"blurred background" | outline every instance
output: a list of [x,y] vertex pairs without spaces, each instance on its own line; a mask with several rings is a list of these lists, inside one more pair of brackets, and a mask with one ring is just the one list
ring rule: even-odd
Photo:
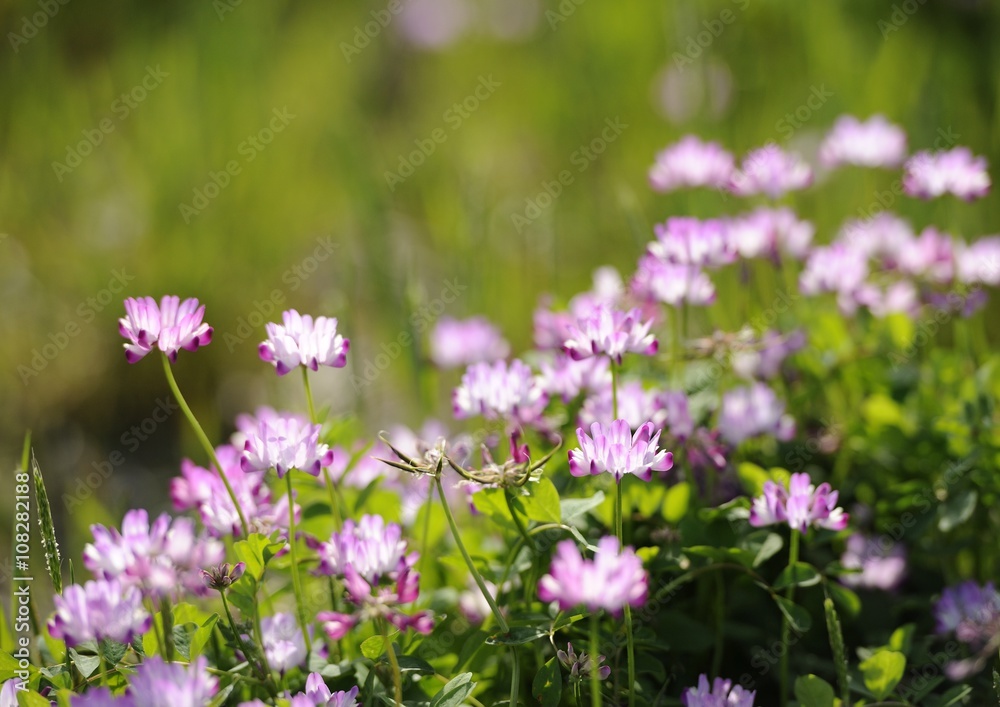
[[[425,336],[437,316],[485,314],[500,325],[516,353],[531,345],[531,313],[545,292],[563,301],[589,286],[593,270],[608,263],[630,276],[655,223],[671,215],[737,213],[747,205],[715,193],[653,194],[645,177],[657,151],[689,131],[718,140],[738,154],[771,140],[811,156],[837,115],[882,113],[908,131],[911,150],[962,143],[1000,165],[998,5],[953,0],[817,3],[771,0],[703,0],[615,3],[597,0],[382,0],[349,3],[213,0],[160,3],[35,0],[0,3],[0,289],[4,295],[0,323],[0,456],[8,469],[16,465],[24,432],[30,427],[64,538],[96,520],[117,524],[127,507],[167,508],[168,482],[185,454],[202,459],[183,417],[170,412],[163,372],[154,356],[132,367],[125,362],[116,323],[125,296],[175,294],[200,298],[216,334],[211,347],[181,355],[174,372],[212,438],[223,441],[236,414],[263,404],[303,406],[298,377],[280,378],[256,356],[265,323],[286,308],[337,317],[352,343],[348,369],[317,374],[317,399],[338,415],[354,411],[371,434],[396,422],[416,426],[429,415],[450,419],[447,375],[427,385]],[[969,239],[997,231],[998,200],[914,202],[891,192],[899,173],[847,171],[827,176],[823,202],[807,190],[792,204],[826,242],[844,221],[889,198],[918,228],[936,222]]]

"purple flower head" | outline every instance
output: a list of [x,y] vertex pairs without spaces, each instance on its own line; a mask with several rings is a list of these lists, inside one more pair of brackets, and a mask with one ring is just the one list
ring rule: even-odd
[[685,187],[701,187],[722,188],[727,185],[734,168],[734,157],[716,142],[704,142],[695,135],[687,135],[677,142],[669,146],[660,152],[649,172],[649,183],[655,191],[666,192]]
[[760,207],[748,213],[726,220],[727,238],[733,249],[744,258],[768,257],[776,260],[781,252],[799,261],[806,256],[815,232],[815,227],[811,222],[799,219],[793,211],[786,207],[776,208]]
[[729,391],[723,395],[718,425],[724,439],[732,444],[736,445],[749,438],[764,434],[772,434],[782,441],[790,440],[795,432],[794,420],[785,414],[785,403],[779,400],[773,390],[764,383],[756,383],[748,387],[740,387]]
[[856,588],[864,588],[891,591],[897,588],[904,579],[906,572],[906,555],[904,547],[887,536],[869,537],[856,532],[848,538],[845,551],[841,558],[841,564],[844,568],[861,570],[856,574],[845,574],[839,579],[843,584]]
[[650,422],[640,425],[634,435],[627,420],[619,419],[607,425],[595,422],[591,426],[591,435],[587,435],[583,428],[578,428],[576,433],[581,447],[569,451],[570,473],[575,476],[595,475],[606,472],[613,474],[617,483],[627,474],[634,474],[645,481],[652,479],[652,470],[670,470],[672,463],[673,454],[657,448],[660,431],[654,432],[654,425]]
[[139,587],[145,596],[154,599],[185,593],[204,595],[208,591],[203,582],[201,568],[220,564],[224,558],[224,546],[217,540],[196,533],[194,520],[187,518],[172,519],[166,513],[162,514],[150,525],[147,511],[140,509],[126,512],[120,531],[97,524],[90,526],[95,541],[85,546],[83,556],[84,565],[96,575],[105,579],[121,581],[122,585]]
[[503,338],[499,330],[483,317],[475,317],[464,320],[457,320],[450,317],[442,317],[435,325],[430,335],[430,357],[434,364],[442,369],[455,368],[481,362],[490,362],[506,358],[509,353],[509,344]]
[[1000,595],[992,582],[981,586],[973,581],[966,581],[955,586],[946,588],[934,608],[936,623],[936,631],[940,634],[954,633],[957,639],[977,650],[987,644],[1000,633]]
[[786,152],[772,142],[762,147],[750,151],[744,159],[739,170],[733,172],[729,185],[730,191],[739,196],[765,194],[776,200],[789,191],[802,189],[810,185],[813,179],[812,169],[798,154]]
[[221,591],[229,587],[240,579],[245,572],[246,566],[244,562],[239,562],[234,565],[227,563],[223,563],[213,566],[206,570],[202,569],[202,578],[207,587]]
[[600,540],[593,560],[585,560],[574,542],[570,539],[560,542],[553,557],[550,572],[542,577],[538,585],[539,598],[546,602],[557,601],[562,610],[584,605],[591,611],[603,609],[618,616],[627,604],[634,607],[641,606],[646,601],[648,580],[640,559],[628,546],[620,554],[618,539],[609,535]]
[[967,284],[983,284],[993,286],[1000,286],[1000,235],[982,238],[968,246],[962,245],[956,245],[955,260],[956,279],[960,282]]
[[918,290],[908,279],[890,283],[884,289],[870,283],[866,283],[852,293],[841,298],[841,308],[852,314],[854,305],[867,307],[875,318],[883,318],[894,313],[903,313],[910,317],[916,317],[920,306]]
[[334,460],[334,454],[328,445],[319,442],[321,426],[309,424],[301,417],[294,415],[285,415],[269,420],[261,420],[257,428],[246,440],[240,464],[245,472],[264,471],[274,468],[280,479],[293,468],[317,476],[322,468],[330,466]]
[[644,355],[654,355],[658,349],[658,343],[654,335],[650,333],[652,321],[642,322],[640,318],[641,314],[637,308],[626,311],[617,310],[605,305],[599,305],[589,315],[578,319],[570,328],[570,335],[563,345],[563,351],[576,360],[605,355],[621,364],[624,353],[640,353]]
[[272,616],[261,618],[261,632],[264,651],[271,667],[282,674],[304,663],[307,653],[307,649],[300,629],[294,616],[288,613],[278,612]]
[[805,534],[810,526],[837,531],[842,530],[846,527],[850,516],[837,506],[838,492],[832,490],[828,482],[814,488],[807,473],[796,473],[791,475],[788,489],[773,481],[765,482],[762,496],[755,498],[751,507],[750,524],[755,527],[786,523],[793,529]]
[[[356,707],[359,688],[355,686],[348,691],[331,692],[320,673],[310,673],[306,681],[305,690],[289,698],[289,707]],[[266,703],[258,699],[240,703],[239,707],[266,707]]]
[[662,420],[661,427],[672,437],[683,440],[691,436],[694,431],[694,426],[690,411],[688,396],[682,391],[674,391],[668,390],[658,393],[655,403],[660,412],[655,416]]
[[934,283],[948,283],[953,279],[955,271],[955,243],[951,236],[932,227],[928,227],[901,252],[898,264],[899,269],[905,273],[922,277]]
[[956,147],[950,150],[934,152],[924,151],[919,152],[909,159],[904,166],[903,188],[907,195],[924,199],[936,198],[949,192],[968,202],[987,195],[991,186],[991,181],[987,168],[986,157],[976,156],[966,147]]
[[143,607],[141,591],[135,587],[124,587],[116,580],[99,579],[80,585],[76,584],[66,587],[63,593],[54,597],[56,611],[49,623],[49,630],[53,637],[65,640],[68,646],[75,646],[88,641],[113,640],[122,643],[130,643],[133,638],[146,632],[150,628],[151,617]]
[[756,691],[747,691],[740,685],[733,685],[732,680],[716,678],[710,686],[707,675],[701,673],[699,677],[698,686],[689,688],[682,694],[681,701],[684,707],[754,707]]
[[372,584],[377,584],[381,577],[397,578],[404,569],[414,566],[419,553],[407,553],[407,543],[402,537],[402,528],[394,523],[386,523],[382,517],[377,515],[365,515],[356,523],[352,520],[346,520],[341,531],[332,533],[329,541],[317,546],[320,562],[316,572],[325,575],[344,576],[348,566],[352,566],[359,575]]
[[720,219],[701,220],[689,217],[671,217],[663,224],[657,224],[654,229],[658,241],[649,244],[648,249],[649,253],[667,262],[700,267],[717,267],[731,263],[735,258],[736,253],[730,241],[727,223]]
[[748,342],[747,346],[734,348],[731,358],[733,369],[738,376],[749,380],[758,379],[767,380],[773,378],[779,373],[782,362],[791,354],[803,348],[805,344],[805,334],[798,330],[784,336],[773,330],[768,330],[761,335],[759,339]]
[[[23,681],[19,678],[15,677],[4,681],[1,689],[0,687],[0,707],[19,707],[17,696],[20,691],[28,689],[27,683]],[[90,707],[102,707],[101,704],[95,701]],[[73,707],[83,702],[73,701]],[[104,688],[104,691],[108,692],[108,699],[110,700],[110,691]],[[87,694],[89,695],[98,691],[90,690]]]
[[416,601],[419,595],[419,574],[409,566],[402,567],[392,582],[377,584],[369,582],[359,575],[349,564],[345,570],[346,600],[355,607],[354,613],[320,612],[315,618],[322,623],[323,629],[332,640],[338,640],[344,636],[360,622],[369,620],[384,619],[403,631],[411,628],[419,633],[426,635],[433,631],[433,617],[428,611],[421,611],[411,614],[402,612],[399,607]]
[[640,298],[675,306],[685,303],[697,306],[709,305],[715,301],[716,293],[713,283],[703,271],[696,266],[666,262],[648,253],[640,258],[637,271],[631,283],[632,290]]
[[127,317],[119,318],[119,330],[121,335],[131,342],[124,345],[127,362],[135,363],[143,358],[155,347],[167,355],[169,361],[174,362],[181,348],[192,351],[211,342],[213,328],[202,322],[205,307],[192,297],[181,302],[178,296],[164,296],[159,304],[150,296],[139,298],[127,298],[124,302]]
[[831,168],[846,164],[867,167],[898,167],[906,157],[907,145],[906,135],[902,128],[891,123],[883,115],[875,115],[863,122],[852,116],[846,115],[839,117],[833,128],[823,141],[819,151],[820,161],[827,167]]
[[846,245],[849,249],[862,254],[867,258],[882,258],[887,268],[894,268],[901,259],[905,251],[910,248],[915,238],[913,230],[908,221],[894,214],[883,211],[870,218],[847,221],[839,233],[836,240]]
[[[567,651],[557,650],[557,658],[570,673],[570,682],[579,682],[588,680],[594,666],[591,656],[585,653],[576,654],[572,643],[567,643]],[[611,674],[611,666],[601,665],[607,658],[599,654],[597,661],[597,669],[600,680],[606,680]]]
[[827,292],[833,292],[847,296],[861,286],[868,274],[867,258],[864,253],[844,243],[837,242],[829,246],[814,248],[809,255],[804,269],[799,278],[799,287],[802,293],[809,296]]
[[559,397],[567,404],[582,393],[595,392],[610,386],[611,378],[609,359],[603,357],[575,360],[565,353],[558,352],[552,360],[544,360],[540,362],[539,385],[549,397]]
[[[660,394],[654,390],[646,390],[639,380],[627,380],[618,386],[618,407],[619,417],[627,421],[634,431],[648,421],[652,423],[655,429],[661,429],[664,415],[660,406]],[[586,399],[580,411],[580,424],[585,427],[597,422],[608,424],[613,420],[613,392],[610,383]]]
[[[80,695],[71,695],[70,700],[71,707],[133,707],[136,702],[128,695],[114,696],[108,687],[90,687],[86,692]],[[0,696],[0,707],[18,707],[16,700],[8,704]]]
[[137,668],[127,693],[136,704],[145,707],[203,707],[211,702],[218,689],[218,679],[207,673],[208,663],[204,656],[200,656],[190,664],[164,662],[160,656],[153,656],[145,659]]
[[282,313],[283,324],[269,323],[264,327],[269,338],[259,344],[258,352],[261,359],[274,365],[279,375],[284,375],[300,365],[316,371],[320,365],[338,368],[345,367],[350,341],[337,333],[338,319],[321,316],[314,319],[309,315],[300,315],[296,310],[289,310]]
[[504,418],[528,424],[538,419],[548,399],[530,368],[517,358],[507,364],[504,360],[491,363],[482,362],[470,365],[462,377],[460,386],[453,391],[453,411],[457,420],[481,414],[488,419]]

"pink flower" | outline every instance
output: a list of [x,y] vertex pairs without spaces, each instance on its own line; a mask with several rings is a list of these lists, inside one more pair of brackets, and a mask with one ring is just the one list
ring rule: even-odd
[[639,297],[649,300],[675,306],[685,303],[695,306],[705,306],[715,302],[716,291],[710,278],[697,266],[679,264],[666,262],[652,255],[646,254],[640,259],[637,271],[631,283],[632,290]]
[[464,320],[458,320],[448,317],[442,317],[435,325],[430,336],[430,357],[436,366],[447,369],[482,362],[490,362],[506,358],[509,353],[509,345],[503,338],[499,330],[483,317],[475,317]]
[[332,640],[339,640],[360,622],[382,618],[387,620],[402,631],[412,629],[427,636],[433,629],[433,617],[428,611],[421,611],[411,614],[403,612],[399,607],[417,600],[419,593],[419,574],[410,567],[404,567],[392,582],[379,584],[369,583],[349,565],[345,569],[346,600],[357,608],[353,614],[334,612],[319,612],[315,618],[323,624],[323,629]]
[[954,276],[955,256],[955,245],[951,236],[932,227],[928,227],[900,253],[898,268],[906,273],[923,277],[933,282],[942,283],[949,283]]
[[746,439],[763,434],[772,434],[780,440],[786,441],[794,437],[795,427],[794,419],[785,414],[785,403],[779,400],[773,390],[763,383],[756,383],[749,387],[740,387],[729,391],[723,395],[718,425],[724,439],[734,445],[740,443]]
[[158,306],[153,297],[127,298],[124,303],[127,316],[119,319],[119,331],[130,343],[124,344],[128,363],[137,363],[155,347],[166,354],[170,361],[174,362],[181,348],[192,351],[211,342],[213,328],[202,322],[205,307],[192,297],[181,302],[178,296],[164,296]]
[[640,560],[628,546],[620,554],[618,539],[612,536],[607,536],[599,540],[594,560],[585,560],[574,542],[570,540],[560,542],[553,557],[549,573],[543,576],[538,584],[538,596],[545,602],[557,601],[562,611],[583,605],[592,612],[602,608],[616,615],[620,614],[626,605],[638,607],[646,601],[648,579]]
[[844,568],[861,570],[856,574],[845,574],[839,580],[849,587],[877,589],[890,592],[899,586],[906,574],[906,554],[903,546],[887,536],[868,537],[856,532],[848,538],[845,551],[841,558],[841,564]]
[[68,646],[75,646],[88,641],[99,641],[108,639],[122,643],[130,643],[134,637],[140,636],[149,629],[152,619],[143,607],[141,594],[137,587],[124,587],[116,580],[99,580],[86,582],[83,586],[76,584],[66,587],[63,593],[54,597],[56,611],[49,623],[49,630],[53,637],[65,640]]
[[644,355],[654,355],[658,349],[658,343],[654,335],[649,333],[652,326],[652,321],[642,322],[637,307],[626,312],[603,305],[599,305],[589,314],[578,319],[570,328],[569,337],[563,344],[563,351],[576,360],[580,360],[594,356],[605,355],[620,364],[625,353],[640,353]]
[[982,238],[968,246],[962,245],[956,246],[955,257],[956,277],[960,282],[968,284],[984,284],[994,286],[1000,285],[1000,235]]
[[520,360],[514,359],[508,364],[504,361],[476,363],[468,367],[462,377],[460,386],[453,391],[453,413],[458,420],[480,414],[488,419],[506,418],[525,423],[531,423],[538,419],[548,400],[530,368]]
[[363,578],[376,584],[381,576],[393,578],[405,569],[414,565],[419,553],[407,553],[407,543],[402,537],[402,528],[396,523],[386,523],[382,516],[365,514],[356,524],[353,520],[346,520],[341,531],[332,533],[329,542],[316,543],[320,562],[316,572],[325,575],[344,576],[348,566],[353,567]]
[[158,656],[146,657],[137,667],[127,693],[135,705],[146,707],[201,707],[211,703],[212,699],[218,691],[218,679],[207,672],[208,664],[206,657],[201,655],[194,661],[188,664],[178,662],[168,663]]
[[721,188],[726,186],[733,171],[734,165],[734,157],[715,142],[704,142],[694,135],[687,135],[677,142],[667,147],[657,155],[655,163],[649,171],[649,182],[654,191],[665,192],[682,187],[704,187]]
[[708,219],[703,221],[689,217],[671,217],[663,224],[658,224],[653,228],[658,240],[647,247],[649,253],[667,262],[703,267],[716,267],[732,263],[736,254],[731,242],[726,222],[720,219]]
[[575,360],[565,353],[559,352],[552,361],[542,361],[539,365],[540,372],[539,384],[546,394],[551,397],[560,396],[564,403],[568,403],[583,392],[594,392],[611,386],[611,377],[609,360],[603,357]]
[[744,159],[739,170],[734,171],[730,180],[729,188],[734,193],[740,196],[765,194],[775,199],[790,191],[802,189],[810,185],[813,179],[812,169],[798,154],[786,152],[772,142],[762,147],[750,151]]
[[320,365],[338,368],[345,367],[350,341],[337,333],[338,319],[320,316],[315,319],[309,315],[300,315],[296,310],[289,310],[282,313],[283,324],[269,323],[265,327],[268,337],[258,348],[259,356],[263,361],[273,363],[279,375],[284,375],[301,364],[316,372]]
[[850,294],[861,286],[868,274],[867,258],[864,253],[843,243],[838,242],[829,246],[817,247],[810,253],[799,279],[799,288],[804,295],[814,295],[826,292],[835,292],[841,294]]
[[785,522],[793,529],[805,534],[810,526],[837,531],[842,530],[847,526],[849,515],[837,506],[838,492],[832,490],[828,482],[814,488],[807,473],[791,474],[789,489],[772,481],[764,482],[763,495],[753,500],[750,518],[750,524],[756,528]]
[[733,685],[732,681],[716,677],[710,686],[707,675],[701,673],[699,677],[698,686],[689,688],[683,693],[681,700],[683,707],[754,707],[756,691],[747,691],[740,685]]
[[891,123],[883,115],[874,115],[864,123],[852,116],[847,115],[839,117],[833,128],[823,141],[819,151],[820,161],[826,166],[831,168],[846,164],[868,167],[898,167],[906,157],[907,145],[906,135],[902,128]]
[[297,624],[295,617],[289,613],[279,612],[261,619],[261,634],[263,642],[263,648],[271,668],[282,674],[304,663],[307,655],[307,649],[301,630]]
[[935,152],[923,151],[917,153],[906,162],[904,169],[903,187],[906,194],[923,199],[935,198],[950,192],[956,196],[970,202],[989,193],[991,182],[985,157],[977,157],[966,147],[956,147],[949,151],[941,151]]
[[269,420],[261,420],[257,429],[246,440],[241,459],[241,466],[245,472],[264,471],[274,468],[280,479],[293,468],[317,476],[322,468],[332,465],[335,456],[329,446],[319,442],[320,425],[311,425],[296,415],[285,415]]
[[591,435],[587,435],[582,427],[577,429],[577,436],[581,446],[568,452],[571,475],[577,476],[595,475],[606,472],[613,474],[619,483],[625,474],[634,474],[647,482],[651,479],[653,470],[668,470],[672,464],[673,454],[657,448],[660,432],[654,433],[654,425],[650,422],[641,425],[633,435],[627,420],[619,419],[606,426],[595,421],[591,426]]

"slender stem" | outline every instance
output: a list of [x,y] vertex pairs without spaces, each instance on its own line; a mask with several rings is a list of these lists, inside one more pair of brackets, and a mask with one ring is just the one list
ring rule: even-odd
[[261,648],[260,652],[262,660],[264,664],[264,668],[269,678],[273,675],[266,652],[264,648],[263,634],[261,625],[260,616],[259,605],[254,607],[253,618],[253,626],[258,644]]
[[721,574],[715,574],[716,591],[715,620],[715,645],[712,666],[712,676],[715,677],[719,676],[723,656],[724,634],[725,606],[725,587]]
[[510,630],[506,620],[498,607],[494,598],[487,588],[483,579],[473,562],[461,539],[459,531],[452,513],[445,497],[444,491],[439,477],[434,478],[450,529],[457,546],[465,561],[476,583],[487,602],[500,629],[502,634],[508,634]]
[[289,537],[290,559],[293,588],[296,600],[296,614],[307,652],[307,664],[308,656],[311,651],[311,644],[304,613],[304,605],[302,597],[302,589],[296,550],[295,517],[291,474],[293,470],[289,469],[285,476],[287,485],[289,516]]
[[612,414],[612,420],[618,420],[618,367],[613,357],[610,361],[610,367],[612,379],[612,405],[613,409]]
[[598,612],[591,613],[590,630],[590,671],[591,703],[592,707],[602,707],[602,697],[600,687],[600,672],[597,665],[599,650],[599,616]]
[[509,488],[504,488],[504,497],[511,515],[518,530],[527,543],[533,554],[537,554],[537,547],[532,537],[528,534],[527,529],[519,515],[516,511],[514,507],[512,495]]
[[102,642],[98,642],[99,668],[101,675],[100,685],[108,685],[108,673],[105,652],[102,646]]
[[[789,684],[789,653],[788,646],[790,638],[790,622],[787,616],[783,614],[782,627],[782,636],[781,640],[784,650],[781,656],[780,667],[780,704],[786,704]],[[800,535],[799,531],[791,529],[789,557],[789,568],[798,563]],[[795,587],[793,583],[786,591],[786,598],[789,602],[793,601]]]
[[428,479],[427,490],[427,495],[423,502],[424,518],[422,534],[422,549],[419,561],[421,575],[426,576],[426,566],[429,548],[430,519],[433,501],[434,489]]
[[263,673],[262,667],[258,664],[252,661],[252,656],[245,643],[242,635],[233,617],[226,595],[225,590],[219,590],[222,600],[225,613],[231,629],[244,656],[252,668],[265,682],[267,678]]
[[509,703],[510,707],[517,707],[519,703],[520,683],[520,668],[516,646],[511,646],[512,669],[511,686],[510,699]]
[[311,387],[308,376],[308,368],[301,366],[302,374],[305,391],[308,407],[311,422],[313,425],[318,424]]
[[244,537],[249,537],[249,527],[240,504],[234,492],[212,445],[203,429],[191,410],[181,392],[175,378],[168,358],[165,353],[162,357],[163,365],[168,384],[178,403],[192,427],[196,436],[206,451],[219,476],[222,480],[239,517]]
[[[324,468],[323,471],[329,497],[331,512],[334,522],[334,526],[335,530],[339,530],[342,526],[342,518],[339,499],[339,494],[337,486],[328,468]],[[308,374],[308,368],[303,366],[301,369],[303,382],[309,413],[311,424],[315,425],[319,424],[315,408],[314,401]]]
[[161,601],[161,614],[163,622],[163,632],[165,640],[165,648],[166,658],[168,662],[173,662],[175,650],[173,632],[173,619],[172,606],[168,598],[164,597]]
[[380,618],[379,623],[388,659],[392,669],[392,676],[395,694],[395,699],[397,707],[402,707],[402,689],[400,668],[395,653],[394,648],[388,633],[387,621]]
[[165,642],[163,636],[162,623],[156,620],[156,612],[152,600],[148,599],[146,601],[147,609],[152,617],[152,621],[151,621],[157,641],[157,648],[161,654],[166,655]]
[[[634,653],[634,643],[631,611],[631,607],[626,603],[624,607],[624,614],[627,644],[628,692],[628,707],[634,707],[635,664]],[[624,548],[623,531],[623,499],[622,482],[617,483],[616,506],[616,532],[620,548]],[[592,660],[597,661],[596,652]]]

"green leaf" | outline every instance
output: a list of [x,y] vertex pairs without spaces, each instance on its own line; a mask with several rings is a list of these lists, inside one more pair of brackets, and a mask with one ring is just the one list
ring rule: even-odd
[[561,499],[560,503],[561,517],[567,522],[600,506],[605,501],[605,495],[603,491],[598,491],[592,496],[580,499],[574,498]]
[[434,675],[436,671],[426,660],[413,655],[397,655],[397,660],[401,673],[413,673],[419,675]]
[[96,655],[81,655],[74,649],[70,647],[69,652],[71,661],[84,677],[88,678],[98,670],[100,663],[100,658]]
[[912,647],[912,641],[916,628],[915,624],[911,623],[897,628],[891,635],[888,643],[888,647],[907,655]]
[[56,593],[62,593],[61,562],[51,511],[41,471],[33,452],[32,452],[31,463],[38,520],[41,531],[41,537],[47,569]]
[[805,587],[812,586],[818,583],[822,580],[822,575],[813,567],[807,563],[802,562],[798,562],[794,565],[787,566],[780,574],[772,588],[776,590],[781,590],[791,586]]
[[743,565],[747,567],[751,567],[754,560],[754,554],[746,550],[732,547],[718,547],[701,545],[682,548],[685,554],[705,557],[716,562],[724,563],[735,562]]
[[753,560],[753,567],[755,569],[782,550],[784,543],[783,539],[779,534],[771,532],[767,534],[764,540],[761,544]]
[[889,695],[902,678],[906,667],[906,658],[901,652],[883,648],[878,650],[859,665],[865,685],[877,699],[881,700]]
[[487,488],[479,491],[472,496],[473,504],[478,511],[503,527],[512,530],[516,530],[516,526],[511,516],[504,497],[504,490],[497,488]]
[[797,678],[794,687],[795,696],[800,702],[802,707],[834,707],[834,690],[825,680],[811,674]]
[[763,491],[763,486],[770,478],[769,474],[762,468],[755,464],[748,462],[741,462],[737,468],[737,474],[741,483],[749,496],[754,497],[761,495]]
[[518,497],[522,504],[526,515],[532,520],[543,522],[560,523],[562,519],[559,495],[555,487],[548,478],[543,477],[533,483],[529,482],[523,488],[529,491],[530,495]]
[[824,610],[835,670],[837,675],[838,687],[845,705],[849,704],[849,691],[848,666],[844,641],[838,614],[830,597],[826,596],[824,600]]
[[775,595],[774,599],[784,617],[788,619],[793,630],[799,633],[805,633],[811,628],[811,618],[807,610],[784,597]]
[[857,616],[861,609],[861,601],[855,592],[837,583],[828,582],[826,587],[832,599],[846,612],[851,616]]
[[51,704],[48,698],[42,696],[38,693],[33,691],[19,691],[17,694],[17,699],[19,707],[51,707]]
[[361,643],[361,651],[364,656],[370,660],[377,660],[385,651],[385,642],[383,636],[379,635],[373,635]]
[[280,542],[271,542],[268,537],[257,533],[251,533],[246,540],[241,540],[234,543],[234,551],[239,559],[246,564],[246,573],[256,580],[260,580],[267,564],[285,544]]
[[557,658],[552,656],[536,674],[532,684],[532,694],[538,704],[542,707],[558,707],[562,693],[562,683],[561,668]]
[[123,658],[127,650],[128,645],[109,639],[101,640],[100,649],[100,653],[103,654],[108,665],[112,667],[116,666]]
[[946,501],[939,506],[938,528],[943,532],[948,532],[966,522],[973,514],[977,505],[978,495],[974,489],[965,489],[949,495]]
[[472,692],[477,684],[472,681],[472,673],[467,672],[457,676],[447,683],[430,701],[430,707],[459,707]]
[[517,626],[511,628],[507,635],[498,633],[490,636],[486,639],[486,643],[490,645],[519,645],[529,643],[549,635],[547,631],[542,629],[528,626]]
[[8,653],[0,650],[0,682],[6,681],[15,677],[15,673],[20,669],[18,660]]
[[195,632],[191,639],[189,650],[189,659],[194,660],[201,655],[210,638],[216,624],[220,618],[219,614],[214,613],[205,620]]
[[667,490],[663,505],[663,517],[668,523],[675,524],[679,522],[686,515],[689,508],[691,495],[691,484],[688,482],[681,482],[672,486]]

